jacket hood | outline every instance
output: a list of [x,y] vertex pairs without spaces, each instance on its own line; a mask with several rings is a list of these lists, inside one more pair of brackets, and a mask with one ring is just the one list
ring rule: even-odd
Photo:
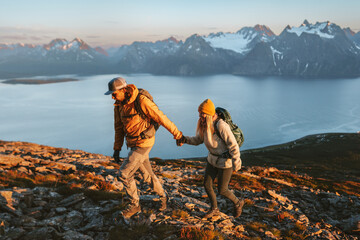
[[136,86],[132,84],[128,84],[126,88],[126,92],[130,94],[130,98],[127,104],[129,104],[135,101],[137,97],[139,92]]
[[139,92],[136,86],[132,84],[128,84],[126,87],[126,94],[127,92],[130,96],[130,99],[125,103],[122,102],[118,100],[115,101],[114,106],[122,106],[124,103],[125,105],[128,104],[133,103],[136,99],[139,93]]

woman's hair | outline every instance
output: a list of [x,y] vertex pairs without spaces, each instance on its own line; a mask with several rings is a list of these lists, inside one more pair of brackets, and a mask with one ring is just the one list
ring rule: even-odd
[[213,116],[212,116],[205,114],[206,115],[205,119],[205,123],[202,123],[200,117],[197,124],[196,135],[200,137],[200,139],[204,140],[204,134],[206,134],[210,144],[214,143],[213,142],[213,138],[212,137],[215,131],[214,129]]

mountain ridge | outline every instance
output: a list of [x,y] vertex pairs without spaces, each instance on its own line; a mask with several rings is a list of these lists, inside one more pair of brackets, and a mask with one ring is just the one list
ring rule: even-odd
[[[0,44],[0,74],[7,72],[15,73],[23,68],[27,69],[32,68],[34,72],[52,72],[58,66],[57,73],[76,73],[83,74],[95,72],[102,73],[148,73],[158,75],[181,75],[188,76],[222,74],[230,74],[250,76],[279,76],[309,78],[329,78],[356,77],[360,76],[360,32],[356,33],[348,28],[343,28],[329,21],[312,24],[306,20],[298,27],[287,26],[279,35],[275,35],[269,27],[257,24],[253,27],[244,27],[233,33],[225,33],[221,32],[204,35],[193,34],[184,41],[180,41],[173,37],[155,42],[148,42],[136,41],[129,45],[124,45],[116,49],[112,49],[108,52],[100,47],[93,48],[77,37],[71,41],[64,39],[56,39],[45,45],[7,44]],[[269,48],[272,52],[272,57],[269,53]],[[50,66],[48,71],[45,66]],[[13,66],[18,63],[19,67]],[[263,68],[257,66],[268,66]]]

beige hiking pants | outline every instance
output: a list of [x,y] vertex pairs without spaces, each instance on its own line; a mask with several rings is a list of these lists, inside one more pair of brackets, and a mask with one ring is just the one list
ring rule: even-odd
[[149,159],[149,154],[151,147],[147,148],[133,147],[129,153],[128,158],[125,158],[120,168],[119,173],[119,178],[123,183],[126,191],[130,198],[131,204],[139,205],[139,198],[138,191],[134,177],[137,170],[139,170],[143,176],[144,181],[148,183],[157,194],[162,197],[165,196],[164,190],[159,180],[153,171]]

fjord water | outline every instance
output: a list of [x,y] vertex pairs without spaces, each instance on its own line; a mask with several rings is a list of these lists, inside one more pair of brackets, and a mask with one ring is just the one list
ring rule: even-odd
[[[185,77],[142,75],[122,75],[127,81],[147,90],[152,94],[158,106],[178,127],[186,135],[194,135],[198,117],[197,107],[204,99],[209,98],[218,106],[228,109],[236,123],[242,128],[246,139],[242,149],[248,149],[287,142],[311,134],[330,132],[356,132],[360,130],[360,78],[354,79],[292,79],[270,77],[266,78],[251,78],[229,75],[221,75],[198,77]],[[94,76],[57,76],[60,77],[75,77],[81,81],[51,84],[33,85],[12,85],[0,83],[0,139],[11,141],[27,141],[47,145],[81,150],[108,155],[112,155],[114,134],[113,129],[113,101],[110,96],[104,96],[108,81],[118,75],[96,75]],[[165,159],[199,157],[206,156],[207,152],[205,145],[177,147],[171,134],[161,127],[156,136],[156,142],[150,156]],[[128,151],[124,145],[121,156],[125,156]]]

